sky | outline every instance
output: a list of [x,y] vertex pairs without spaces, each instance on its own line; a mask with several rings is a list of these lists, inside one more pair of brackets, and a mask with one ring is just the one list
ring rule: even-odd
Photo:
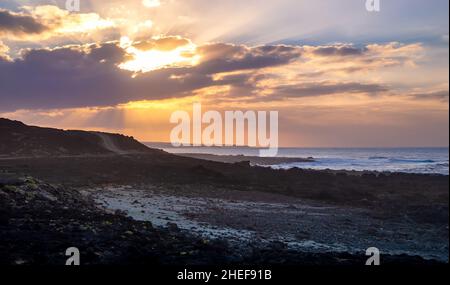
[[179,110],[191,111],[193,103],[200,102],[204,111],[215,110],[221,112],[238,110],[279,111],[279,145],[287,147],[391,147],[449,146],[449,0],[381,0],[380,12],[367,12],[365,0],[226,0],[80,0],[80,11],[67,11],[66,0],[47,1],[1,0],[0,5],[0,116],[35,125],[71,129],[97,130],[131,135],[142,141],[168,142],[173,125],[168,121],[172,112]]

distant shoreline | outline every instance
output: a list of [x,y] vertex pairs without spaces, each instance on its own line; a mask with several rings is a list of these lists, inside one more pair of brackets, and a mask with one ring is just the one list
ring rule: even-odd
[[[409,149],[449,149],[450,146],[407,146],[385,147],[381,146],[381,147],[374,146],[364,147],[354,147],[324,146],[317,147],[309,146],[281,146],[277,149],[303,149],[308,150],[323,149],[350,150],[350,149],[357,150],[371,150],[378,149],[382,150]],[[197,146],[191,145],[175,147],[171,143],[161,142],[151,142],[139,141],[143,144],[147,146],[152,148],[167,149],[248,149],[255,150],[264,149],[259,147],[243,146],[229,145],[231,146]]]
[[[372,172],[432,174],[439,174],[448,175],[448,148],[280,148],[276,157],[272,158],[260,158],[258,148],[240,147],[169,147],[165,148],[159,144],[162,150],[176,155],[212,161],[230,163],[240,163],[247,162],[252,165],[269,166],[277,168],[288,169],[296,167],[298,168],[320,170]],[[151,147],[158,147],[158,145],[148,145]]]
[[197,153],[199,154],[193,153],[178,153],[175,155],[186,157],[225,163],[242,163],[247,162],[252,165],[276,165],[286,163],[293,163],[312,162],[316,161],[312,157],[304,158],[282,157],[261,157],[255,156],[233,155],[221,155],[209,154]]

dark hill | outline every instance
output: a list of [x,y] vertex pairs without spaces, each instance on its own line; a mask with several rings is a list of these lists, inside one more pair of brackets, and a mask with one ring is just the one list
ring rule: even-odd
[[31,126],[26,125],[21,122],[0,118],[0,156],[59,156],[82,155],[96,155],[111,154],[115,153],[120,154],[151,152],[154,151],[130,137],[118,134],[114,134],[84,131],[64,130]]

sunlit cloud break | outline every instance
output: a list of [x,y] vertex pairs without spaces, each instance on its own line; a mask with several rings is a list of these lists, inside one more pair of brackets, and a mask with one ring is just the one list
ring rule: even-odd
[[[280,110],[280,144],[318,146],[331,142],[337,146],[356,146],[444,145],[448,144],[448,32],[446,0],[431,6],[423,2],[412,0],[426,12],[412,19],[404,8],[412,1],[385,2],[380,13],[368,13],[363,1],[323,1],[329,9],[318,2],[294,0],[272,1],[221,1],[219,6],[216,1],[144,1],[140,0],[82,1],[80,11],[66,11],[63,1],[19,1],[9,0],[0,2],[0,110],[5,117],[16,118],[31,123],[47,122],[48,126],[57,126],[53,115],[57,113],[62,123],[64,117],[76,118],[73,112],[90,114],[93,127],[102,129],[123,127],[139,139],[166,141],[169,128],[167,121],[170,111],[191,106],[193,101],[201,102],[205,109]],[[71,127],[90,127],[71,118]],[[158,132],[144,129],[150,124],[158,124]],[[396,17],[385,18],[388,12]]]
[[150,8],[159,7],[161,4],[160,0],[143,0],[142,3],[145,7]]
[[159,37],[154,38],[149,41],[133,43],[129,38],[125,37],[121,39],[121,47],[125,49],[132,59],[119,65],[120,68],[131,71],[138,72],[147,72],[163,68],[172,67],[172,68],[193,66],[198,63],[200,56],[196,52],[196,45],[189,41],[178,37],[163,38]]

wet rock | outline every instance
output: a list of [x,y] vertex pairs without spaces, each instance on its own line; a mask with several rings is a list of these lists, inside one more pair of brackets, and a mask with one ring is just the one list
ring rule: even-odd
[[303,240],[310,239],[311,235],[310,233],[304,231],[300,231],[295,234],[295,238],[299,240]]
[[26,179],[21,177],[1,176],[0,177],[0,186],[8,186],[6,185],[13,186],[18,186],[23,185],[26,183]]
[[234,165],[242,167],[250,167],[251,165],[250,161],[242,161],[234,163]]
[[180,230],[177,224],[175,223],[169,222],[166,224],[167,228],[171,231],[175,231],[176,232]]
[[[0,189],[1,198],[0,203],[0,264],[43,264],[63,265],[65,261],[64,251],[68,243],[77,247],[83,252],[83,264],[127,264],[208,265],[212,264],[229,265],[255,264],[308,265],[363,264],[365,256],[346,254],[315,253],[315,254],[289,250],[282,242],[271,243],[263,248],[257,240],[252,240],[240,250],[236,249],[231,241],[211,239],[206,240],[192,235],[187,231],[181,231],[177,224],[169,222],[166,228],[153,228],[150,223],[135,221],[125,216],[124,212],[109,213],[96,207],[92,201],[74,189],[59,187],[36,181],[35,186],[17,185],[8,192],[3,185]],[[428,264],[424,259],[405,256],[386,257],[382,260],[387,263]],[[45,193],[55,198],[49,200]],[[300,235],[305,234],[299,231]]]

